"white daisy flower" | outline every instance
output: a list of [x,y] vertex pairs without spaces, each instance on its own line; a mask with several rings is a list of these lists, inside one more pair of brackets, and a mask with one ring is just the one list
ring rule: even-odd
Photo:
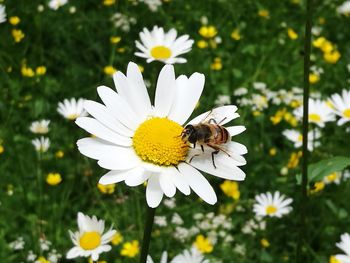
[[0,23],[6,22],[6,13],[5,8],[6,10],[5,6],[0,4]]
[[348,15],[350,14],[350,1],[348,1],[350,0],[346,1],[337,8],[337,11],[339,14]]
[[49,138],[45,137],[41,137],[32,140],[32,144],[34,145],[36,151],[39,152],[43,153],[47,151],[48,150],[50,146],[50,142]]
[[[134,63],[130,62],[127,71],[127,76],[118,71],[113,77],[118,93],[107,87],[103,86],[98,87],[97,91],[105,105],[92,101],[86,101],[84,107],[92,117],[81,117],[76,120],[77,125],[96,137],[80,139],[77,143],[80,153],[97,160],[100,166],[111,171],[104,175],[100,180],[100,184],[111,184],[123,181],[130,186],[138,186],[147,181],[146,197],[149,207],[157,207],[160,203],[164,194],[168,197],[173,197],[177,189],[186,195],[190,195],[190,188],[205,201],[210,204],[216,203],[217,199],[215,192],[207,180],[197,169],[221,178],[240,181],[245,179],[245,173],[238,167],[247,164],[243,156],[247,151],[246,147],[242,144],[228,140],[224,145],[226,153],[220,151],[214,156],[213,149],[205,145],[203,154],[199,143],[195,149],[190,148],[188,143],[183,141],[183,125],[193,112],[203,90],[205,78],[203,74],[195,73],[188,78],[182,75],[176,79],[173,66],[165,65],[159,75],[155,97],[155,105],[152,107],[139,67]],[[202,114],[187,123],[191,125],[200,123],[205,117],[215,119],[223,125],[238,117],[236,106],[231,105],[217,108]],[[226,128],[230,137],[245,131],[245,126],[231,126]]]
[[162,5],[162,1],[160,0],[139,0],[140,2],[144,2],[148,7],[150,10],[150,11],[154,12],[158,11],[158,8]]
[[326,184],[331,184],[333,183],[339,185],[341,181],[342,177],[342,176],[341,172],[337,172],[339,171],[335,172],[334,172],[328,175],[323,178],[323,182]]
[[29,128],[32,133],[39,134],[45,134],[49,132],[49,128],[50,120],[47,120],[43,119],[45,120],[36,121],[32,122]]
[[[288,130],[284,130],[282,134],[289,140],[294,143],[294,147],[296,148],[300,148],[302,145],[303,137],[302,133],[297,130],[291,129],[286,129]],[[322,144],[318,141],[315,140],[317,140],[321,137],[321,133],[319,129],[315,129],[308,132],[308,145],[307,147],[309,151],[313,151],[313,149],[321,145]]]
[[177,39],[177,32],[174,28],[165,33],[163,27],[154,26],[151,32],[146,28],[139,34],[141,42],[135,41],[137,48],[142,52],[136,52],[135,55],[147,59],[147,63],[157,60],[163,62],[167,64],[182,63],[186,63],[188,61],[184,58],[176,57],[182,54],[186,53],[190,51],[194,42],[193,40],[189,39],[189,35],[183,35]]
[[24,237],[18,237],[16,240],[10,243],[9,244],[9,248],[13,250],[23,250],[24,248],[25,242],[23,238]]
[[110,251],[112,247],[108,244],[116,233],[116,231],[111,228],[104,234],[105,224],[104,220],[98,220],[95,216],[91,217],[87,216],[80,212],[79,212],[77,217],[77,221],[79,229],[80,230],[75,232],[69,231],[71,239],[75,246],[67,252],[66,259],[70,259],[78,257],[91,257],[92,261],[97,261],[101,253]]
[[336,246],[344,252],[346,254],[337,254],[335,257],[336,259],[341,261],[343,263],[350,263],[350,235],[347,233],[345,233],[341,235],[341,241],[338,243],[336,243]]
[[50,2],[48,4],[49,8],[53,10],[57,10],[62,6],[68,3],[68,0],[50,0]]
[[[165,250],[162,254],[162,256],[160,262],[161,263],[167,263],[167,261],[168,255],[166,251]],[[153,259],[148,255],[146,263],[154,263]]]
[[[310,98],[309,101],[309,121],[310,123],[314,123],[320,127],[324,127],[326,122],[334,121],[335,120],[335,116],[332,109],[328,106],[326,102],[319,100],[315,100]],[[302,120],[303,114],[303,106],[300,106],[294,110],[294,115],[300,120]]]
[[81,98],[80,97],[77,101],[75,98],[71,98],[70,100],[66,99],[65,98],[63,102],[59,102],[58,105],[57,111],[65,118],[69,120],[74,120],[78,118],[78,117],[87,116],[87,114],[83,107],[83,106],[85,99]]
[[337,115],[341,117],[338,121],[337,124],[340,126],[344,124],[345,123],[350,121],[350,91],[342,90],[342,95],[338,94],[336,94],[332,95],[330,100],[331,104],[331,108],[334,112]]
[[294,201],[290,198],[285,198],[285,196],[280,194],[277,190],[273,195],[269,192],[260,194],[255,196],[256,203],[255,203],[253,207],[253,211],[255,212],[256,216],[263,217],[267,216],[272,217],[277,217],[279,218],[286,214],[290,213],[292,210],[292,206],[288,206]]
[[203,255],[194,247],[190,249],[192,250],[185,250],[179,255],[174,258],[171,262],[172,263],[209,263],[209,260],[205,260]]

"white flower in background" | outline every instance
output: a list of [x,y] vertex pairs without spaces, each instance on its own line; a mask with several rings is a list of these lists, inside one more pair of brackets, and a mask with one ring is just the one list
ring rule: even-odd
[[9,244],[9,248],[13,250],[22,250],[24,248],[25,242],[23,238],[24,237],[18,237],[16,240],[10,243]]
[[120,28],[121,30],[125,32],[129,32],[130,30],[131,25],[132,25],[136,24],[137,20],[133,17],[128,17],[127,15],[120,13],[115,13],[110,19],[116,28]]
[[331,104],[331,110],[337,115],[341,117],[338,121],[337,123],[339,126],[344,124],[345,123],[350,121],[350,91],[344,90],[342,90],[342,94],[336,94],[332,95],[330,100]]
[[333,183],[339,185],[341,181],[342,178],[341,173],[342,172],[334,172],[328,175],[323,178],[323,182],[326,184],[331,184]]
[[33,252],[31,249],[28,253],[28,254],[26,258],[27,261],[35,261],[36,257],[37,257]]
[[[328,106],[326,102],[319,100],[309,99],[309,121],[310,123],[314,123],[320,127],[324,127],[326,122],[334,121],[335,117],[332,109]],[[294,110],[294,115],[300,120],[302,120],[303,114],[303,105]]]
[[[284,130],[282,134],[289,140],[294,143],[294,147],[297,148],[301,147],[302,145],[303,138],[302,133],[297,130],[291,129],[286,129],[288,130]],[[309,151],[313,151],[313,149],[320,146],[322,144],[319,142],[315,140],[317,140],[321,137],[321,133],[319,129],[315,129],[308,132],[308,145],[307,147]]]
[[57,263],[62,256],[62,255],[58,253],[54,248],[53,250],[48,253],[48,261],[51,263]]
[[167,225],[167,220],[165,216],[155,216],[154,219],[154,223],[159,226],[162,227],[168,226]]
[[53,10],[57,10],[62,6],[68,3],[68,0],[50,0],[50,2],[48,4],[49,8]]
[[5,6],[0,4],[0,23],[2,23],[6,21],[6,13],[5,8],[6,10]]
[[183,35],[177,38],[177,32],[174,28],[165,33],[163,27],[154,26],[151,32],[146,28],[139,34],[141,42],[139,41],[135,41],[137,48],[142,52],[136,52],[135,55],[147,59],[147,63],[157,60],[167,64],[181,63],[185,63],[188,61],[184,58],[176,57],[190,51],[194,42],[193,40],[189,39],[189,35]]
[[43,153],[47,151],[48,150],[50,146],[50,142],[49,138],[45,137],[41,137],[32,140],[32,144],[34,145],[36,151],[39,152]]
[[253,85],[254,89],[256,89],[261,91],[265,91],[267,86],[266,83],[260,82],[254,82]]
[[87,116],[87,114],[83,107],[83,106],[85,99],[81,98],[80,97],[77,101],[75,98],[71,98],[70,100],[66,99],[63,100],[63,102],[59,102],[57,110],[59,114],[60,114],[65,118],[69,120],[74,120],[78,118],[79,117]]
[[350,15],[350,1],[348,1],[350,0],[346,1],[337,8],[337,12],[340,14],[346,15]]
[[209,260],[204,259],[204,256],[194,247],[190,249],[192,250],[184,250],[181,254],[176,256],[171,262],[172,263],[209,263]]
[[172,209],[176,207],[176,203],[175,198],[172,198],[164,200],[164,205],[169,208]]
[[[238,167],[246,164],[243,154],[247,153],[246,146],[229,140],[224,146],[230,155],[220,151],[215,156],[216,169],[212,159],[213,149],[205,145],[203,153],[199,144],[195,149],[187,147],[181,136],[184,129],[182,126],[191,115],[199,99],[203,89],[205,80],[203,74],[195,73],[188,78],[182,75],[176,79],[173,66],[165,65],[159,75],[155,96],[155,105],[152,106],[139,68],[136,64],[131,62],[128,66],[127,77],[119,71],[113,76],[118,93],[105,86],[98,87],[97,91],[105,105],[92,101],[86,101],[84,107],[92,117],[81,117],[76,120],[77,125],[96,136],[82,139],[77,142],[79,150],[82,154],[97,160],[100,166],[111,171],[104,175],[99,182],[103,184],[111,184],[123,181],[130,186],[138,186],[147,181],[146,196],[147,202],[150,207],[157,207],[160,203],[164,194],[168,197],[173,197],[177,189],[186,195],[190,195],[190,188],[207,203],[214,204],[217,200],[216,194],[210,184],[198,170],[208,173],[221,178],[240,181],[245,179],[245,173]],[[231,105],[217,108],[202,114],[190,121],[188,125],[197,124],[206,118],[213,118],[223,125],[238,117],[236,106]],[[231,136],[237,135],[245,130],[245,126],[232,126],[226,128]]]
[[231,100],[230,96],[226,95],[218,95],[218,96],[215,101],[214,104],[217,106],[221,106],[231,104]]
[[162,5],[162,1],[160,0],[138,0],[141,2],[145,3],[152,12],[156,12],[161,5]]
[[252,106],[253,111],[254,110],[258,110],[260,111],[267,108],[268,106],[268,100],[266,96],[259,94],[254,94],[253,93],[251,102]]
[[248,93],[248,92],[247,88],[243,87],[241,87],[237,88],[235,91],[234,89],[233,95],[236,96],[242,96]]
[[[165,250],[162,254],[161,260],[160,263],[167,263],[167,261],[168,255],[166,251]],[[154,262],[150,256],[148,255],[146,263],[154,263]]]
[[277,190],[273,195],[269,192],[260,194],[255,196],[256,203],[255,203],[253,207],[253,211],[255,212],[256,216],[263,217],[267,216],[272,217],[277,217],[279,218],[286,214],[290,213],[292,210],[292,206],[288,206],[294,201],[290,198],[285,198],[285,196],[280,194]]
[[39,244],[40,248],[42,251],[46,251],[49,250],[50,246],[51,246],[51,242],[50,241],[43,238],[40,238],[39,240]]
[[97,261],[101,253],[110,251],[112,247],[108,244],[116,233],[116,231],[111,228],[105,233],[103,233],[105,229],[105,224],[104,220],[98,220],[95,216],[91,217],[87,216],[80,212],[79,212],[77,217],[77,221],[79,229],[80,230],[75,232],[69,231],[71,239],[75,246],[67,252],[66,259],[70,259],[78,257],[91,257],[92,261]]
[[344,252],[346,254],[339,254],[335,255],[335,258],[341,262],[344,263],[349,263],[350,261],[350,235],[347,233],[345,233],[341,235],[341,241],[338,243],[336,243],[336,246]]
[[47,120],[43,119],[45,120],[36,121],[32,122],[29,129],[30,129],[31,132],[37,134],[45,134],[49,132],[49,128],[50,120]]
[[172,217],[171,222],[173,224],[178,225],[182,225],[184,222],[180,215],[179,214],[175,212]]

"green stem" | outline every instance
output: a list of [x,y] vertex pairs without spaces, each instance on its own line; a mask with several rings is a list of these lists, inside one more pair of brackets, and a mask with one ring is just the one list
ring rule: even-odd
[[151,208],[147,206],[147,215],[146,222],[144,230],[144,233],[142,245],[140,260],[140,263],[146,263],[149,249],[150,244],[151,234],[153,226],[155,213],[156,208]]
[[306,16],[305,32],[304,47],[304,82],[303,105],[303,130],[302,161],[302,181],[301,194],[300,217],[300,222],[298,242],[297,246],[296,255],[296,262],[303,262],[304,260],[302,257],[302,246],[305,242],[306,220],[307,191],[308,179],[307,171],[308,165],[308,151],[307,147],[308,143],[308,126],[309,128],[308,117],[309,85],[310,62],[311,46],[311,39],[312,17],[312,0],[306,0],[307,5]]

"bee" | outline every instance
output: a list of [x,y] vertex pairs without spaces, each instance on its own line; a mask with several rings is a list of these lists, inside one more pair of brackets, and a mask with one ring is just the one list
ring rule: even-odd
[[[198,143],[201,147],[203,153],[204,151],[204,145],[205,145],[213,149],[213,152],[211,153],[212,161],[214,168],[217,168],[214,159],[214,155],[218,154],[221,151],[225,153],[230,157],[230,154],[224,149],[223,145],[229,141],[231,137],[227,129],[220,125],[226,118],[218,123],[216,121],[213,117],[207,121],[203,121],[197,124],[190,124],[185,127],[181,134],[181,138],[184,143],[188,142],[192,144],[194,149]],[[194,157],[199,156],[199,154],[195,154],[197,155],[192,156],[189,162],[191,162]]]

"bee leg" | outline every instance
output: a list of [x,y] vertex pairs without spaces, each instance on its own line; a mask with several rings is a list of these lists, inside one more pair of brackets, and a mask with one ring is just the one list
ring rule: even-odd
[[219,150],[215,150],[217,151],[213,151],[211,154],[212,158],[212,162],[215,169],[217,168],[215,164],[214,158],[214,154],[215,155],[219,153]]
[[196,147],[196,142],[194,142],[193,145],[193,149],[197,148]]
[[202,152],[204,152],[204,148],[202,144],[201,146]]
[[199,154],[196,154],[194,155],[190,158],[189,163],[191,163],[191,161],[192,161],[194,157],[199,156]]
[[225,117],[218,123],[217,124],[219,125],[226,119],[228,118],[226,117]]
[[216,120],[213,118],[212,118],[208,120],[209,125],[211,122],[215,124],[217,124]]

